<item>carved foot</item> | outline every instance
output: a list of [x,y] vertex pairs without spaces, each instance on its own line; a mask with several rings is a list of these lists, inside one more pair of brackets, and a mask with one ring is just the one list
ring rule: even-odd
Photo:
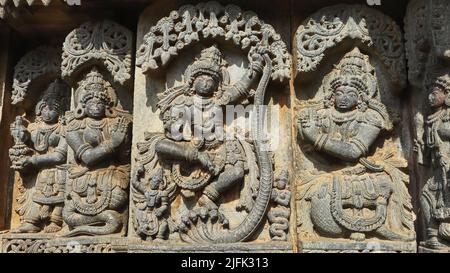
[[364,233],[353,233],[350,235],[350,239],[354,240],[355,241],[364,241],[366,237]]
[[432,237],[428,239],[428,240],[424,242],[424,246],[433,249],[442,249],[447,248],[449,247],[439,241],[439,239],[435,236]]
[[202,195],[199,199],[197,203],[196,209],[197,208],[205,207],[209,210],[217,210],[218,208],[218,207],[210,198],[205,195]]
[[158,237],[154,239],[153,242],[156,243],[164,243],[167,241],[163,239],[165,238],[158,238]]
[[44,228],[44,232],[47,233],[55,233],[61,230],[62,228],[62,227],[52,222],[52,223]]
[[10,232],[15,233],[36,233],[42,230],[39,227],[27,222],[25,223],[23,223],[20,227]]
[[208,209],[208,207],[201,207],[199,208],[195,208],[186,214],[181,217],[181,222],[178,226],[179,230],[183,232],[187,231],[188,227],[198,225],[196,224],[200,221],[205,224],[209,223],[216,224],[220,224],[224,227],[228,227],[229,223],[228,219],[220,212],[216,209]]
[[401,234],[388,229],[385,227],[383,226],[376,230],[376,234],[380,236],[385,239],[390,240],[395,240],[407,242],[412,241],[414,241],[416,237],[415,234],[416,233],[411,233]]

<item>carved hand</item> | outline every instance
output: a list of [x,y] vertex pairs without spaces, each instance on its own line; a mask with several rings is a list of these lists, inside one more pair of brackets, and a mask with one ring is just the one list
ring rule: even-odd
[[35,159],[34,161],[33,157],[26,157],[17,163],[18,166],[20,166],[20,169],[24,171],[27,171],[33,168],[35,164]]
[[199,152],[198,155],[198,160],[202,166],[208,169],[208,171],[209,171],[214,174],[216,173],[216,170],[214,165],[208,154],[203,152]]
[[163,216],[166,210],[166,207],[162,207],[155,209],[155,214],[158,218],[159,217]]
[[124,118],[120,117],[119,119],[114,125],[112,129],[112,137],[111,139],[112,143],[113,148],[117,148],[122,144],[126,137],[128,132],[128,125]]
[[270,51],[266,48],[264,47],[258,47],[255,52],[254,51],[251,55],[251,62],[253,70],[260,72],[263,70],[263,66],[264,60],[263,55],[268,53]]
[[425,145],[423,141],[419,139],[414,139],[414,143],[413,150],[416,154],[417,152],[417,159],[420,165],[424,163],[423,157],[423,153]]
[[318,119],[317,115],[313,114],[313,113],[309,111],[307,112],[301,113],[298,122],[298,128],[301,134],[305,136],[308,140],[314,141],[319,135],[321,131],[321,129],[317,124],[317,119]]

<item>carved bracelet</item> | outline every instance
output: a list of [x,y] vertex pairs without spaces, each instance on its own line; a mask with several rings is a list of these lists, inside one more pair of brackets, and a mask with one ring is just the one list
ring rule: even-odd
[[75,153],[77,159],[80,160],[81,160],[81,159],[83,155],[87,150],[92,148],[92,146],[90,144],[86,143],[84,144],[83,144],[77,149],[76,154]]

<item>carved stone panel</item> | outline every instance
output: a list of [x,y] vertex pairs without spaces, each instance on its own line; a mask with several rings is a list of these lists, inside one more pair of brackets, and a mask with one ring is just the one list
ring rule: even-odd
[[[380,13],[362,6],[339,5],[323,9],[307,19],[297,30],[295,55],[297,54],[299,77],[309,72],[312,76],[302,81],[301,95],[298,88],[294,97],[293,118],[296,122],[296,138],[298,147],[294,150],[295,166],[297,225],[299,248],[305,251],[378,251],[415,252],[414,214],[408,189],[407,162],[401,149],[401,134],[397,127],[402,113],[398,111],[400,102],[395,93],[400,93],[399,87],[404,86],[405,72],[401,33],[395,22]],[[322,61],[327,51],[332,48],[340,48],[341,55],[335,56],[326,63]]]
[[12,233],[54,233],[60,231],[63,225],[62,216],[62,208],[64,203],[65,177],[65,171],[63,166],[66,162],[67,156],[67,146],[64,136],[64,114],[67,109],[69,94],[68,86],[58,79],[59,72],[57,50],[50,47],[40,47],[24,56],[15,67],[13,91],[13,103],[20,103],[26,107],[24,115],[16,117],[15,121],[11,124],[10,132],[15,144],[9,149],[11,168],[15,170],[17,175],[15,188],[17,201],[14,208],[20,220],[20,225],[13,227]]
[[60,49],[47,46],[42,46],[28,53],[23,57],[20,60],[16,65],[14,71],[14,78],[12,100],[12,104],[17,104],[23,102],[27,96],[31,96],[33,94],[27,94],[28,90],[33,89],[32,84],[38,84],[40,80],[47,83],[50,79],[58,77],[60,73],[61,53]]
[[25,253],[194,252],[322,252],[337,253],[360,252],[405,252],[450,253],[450,188],[447,182],[450,168],[450,0],[403,0],[382,2],[349,0],[283,0],[276,3],[266,0],[230,1],[140,0],[114,1],[105,6],[98,1],[10,0],[0,0],[0,141],[4,159],[8,159],[0,171],[0,252]]
[[[256,241],[261,244],[247,246],[243,244],[236,248],[289,249],[290,190],[288,166],[283,170],[277,161],[278,156],[270,151],[264,115],[269,115],[262,111],[256,111],[249,117],[244,116],[239,119],[246,124],[252,121],[251,126],[232,127],[238,120],[233,114],[229,120],[225,109],[260,107],[267,103],[266,94],[272,94],[270,81],[286,83],[289,78],[290,58],[285,44],[272,26],[262,21],[255,12],[245,11],[234,5],[221,5],[215,1],[180,7],[151,25],[145,25],[144,32],[138,35],[137,66],[135,84],[135,124],[133,139],[133,169],[131,183],[131,216],[130,237],[134,237],[142,246],[134,245],[135,251],[146,248],[176,245],[183,243],[191,244],[188,248],[200,250],[196,245],[202,244],[229,249],[225,244]],[[242,138],[227,136],[239,127]]]
[[420,191],[420,224],[423,224],[422,233],[419,239],[420,243],[419,252],[450,252],[450,238],[448,234],[449,228],[447,222],[449,208],[447,179],[448,169],[448,138],[447,138],[449,97],[450,85],[450,68],[449,63],[450,53],[449,25],[450,7],[447,1],[432,0],[416,0],[409,3],[405,19],[406,29],[406,44],[410,82],[412,87],[412,97],[409,110],[415,126],[414,145],[415,155],[414,159],[418,166],[417,184]]
[[104,21],[95,23],[86,23],[69,33],[64,43],[62,58],[62,74],[69,83],[79,82],[73,88],[71,111],[67,113],[66,141],[70,150],[67,167],[67,177],[66,196],[63,211],[63,218],[68,227],[63,233],[64,237],[110,235],[114,234],[125,236],[127,231],[130,170],[130,154],[132,122],[130,99],[132,93],[123,85],[131,76],[131,60],[132,36],[130,31],[114,22]]

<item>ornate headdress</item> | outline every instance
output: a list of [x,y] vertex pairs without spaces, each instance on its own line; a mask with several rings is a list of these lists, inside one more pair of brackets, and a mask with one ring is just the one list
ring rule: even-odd
[[110,83],[104,79],[103,75],[94,67],[85,77],[82,81],[80,81],[78,89],[76,91],[76,102],[78,103],[77,108],[76,114],[80,117],[84,115],[84,109],[88,101],[93,98],[97,98],[101,100],[108,108],[115,106],[117,100],[116,95]]
[[224,65],[224,61],[221,53],[219,49],[214,45],[210,47],[202,50],[200,54],[200,57],[195,60],[193,64],[188,67],[185,74],[190,86],[194,80],[198,75],[203,74],[207,74],[212,76],[216,80],[220,82],[223,78],[222,73],[222,66]]
[[65,109],[65,97],[64,92],[67,91],[67,87],[63,82],[57,79],[51,83],[42,95],[38,103],[36,104],[35,109],[36,116],[40,116],[43,108],[47,105],[52,105],[61,114]]
[[334,92],[338,86],[347,85],[353,87],[357,90],[359,94],[363,94],[372,99],[377,93],[377,84],[374,67],[370,64],[368,56],[361,53],[359,49],[356,46],[352,51],[346,54],[341,61],[335,68],[336,70],[330,83],[331,90],[325,90],[325,93],[329,91]]
[[432,86],[441,88],[444,92],[446,95],[450,94],[450,76],[447,74],[444,75],[439,77],[438,77],[432,85]]

